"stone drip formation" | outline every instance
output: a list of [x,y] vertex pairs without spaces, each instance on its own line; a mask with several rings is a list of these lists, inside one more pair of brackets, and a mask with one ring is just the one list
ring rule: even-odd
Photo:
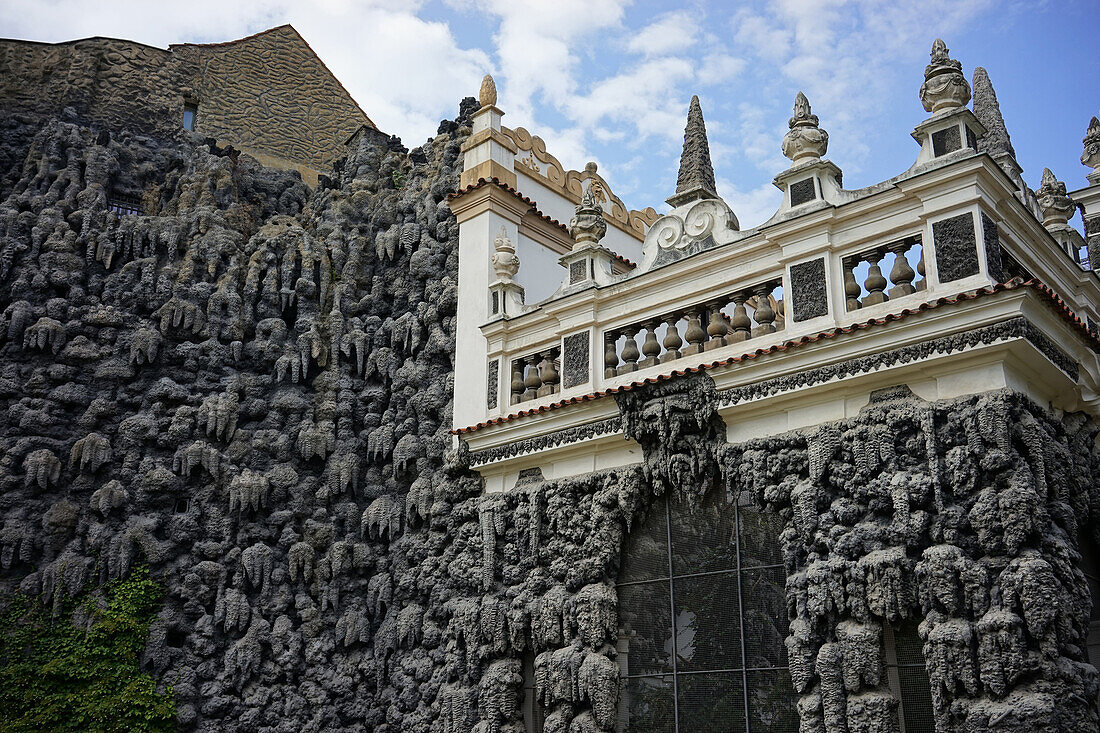
[[[458,183],[459,153],[476,102],[468,100],[434,140],[412,151],[369,129],[352,140],[346,157],[312,194],[298,179],[183,135],[170,141],[93,130],[77,120],[10,116],[0,121],[0,351],[0,572],[4,596],[18,589],[54,602],[147,563],[168,591],[145,652],[144,666],[175,689],[181,729],[208,731],[521,731],[522,657],[531,655],[547,733],[613,731],[618,697],[616,578],[624,539],[652,503],[667,493],[690,505],[724,483],[781,517],[791,632],[787,644],[802,733],[891,733],[897,709],[883,671],[884,626],[919,618],[939,731],[1085,731],[1097,728],[1097,673],[1084,657],[1090,602],[1077,547],[1100,510],[1094,424],[1081,415],[1054,415],[1011,392],[926,404],[903,388],[879,392],[855,419],[736,445],[727,444],[713,384],[704,377],[672,379],[619,396],[623,430],[646,451],[643,465],[553,482],[531,472],[511,491],[486,496],[463,448],[450,449],[458,231],[445,199]],[[145,215],[119,217],[107,211],[114,193],[142,199]]]

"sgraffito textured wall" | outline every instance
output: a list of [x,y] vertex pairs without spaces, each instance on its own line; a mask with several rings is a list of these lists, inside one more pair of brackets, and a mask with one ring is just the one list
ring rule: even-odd
[[[331,176],[312,195],[297,178],[211,147],[89,127],[75,118],[0,117],[0,155],[13,166],[0,177],[0,596],[20,589],[50,601],[147,563],[166,586],[166,600],[145,651],[145,665],[176,690],[181,729],[209,731],[521,731],[522,658],[529,655],[548,733],[611,731],[619,695],[619,599],[615,589],[624,541],[662,497],[702,506],[707,491],[747,492],[761,509],[780,516],[791,633],[786,645],[803,733],[890,733],[895,702],[883,680],[884,625],[919,618],[939,731],[1056,731],[1096,729],[1096,671],[1083,657],[1090,602],[1077,548],[1100,510],[1094,424],[1080,415],[1053,415],[1011,392],[928,404],[903,391],[879,393],[857,418],[740,445],[727,445],[713,385],[704,377],[670,380],[620,396],[622,428],[646,451],[640,466],[551,481],[532,471],[511,491],[486,496],[466,450],[450,448],[458,230],[445,198],[455,188],[473,100],[430,143],[411,152],[370,129],[354,138]],[[106,210],[111,190],[142,199],[145,214],[119,217]]]
[[180,138],[185,101],[198,103],[197,131],[226,145],[230,144],[274,167],[299,169],[310,184],[342,153],[344,141],[362,125],[374,125],[291,25],[284,25],[237,41],[204,45],[188,44],[172,45],[167,51],[124,40],[94,38],[55,45],[11,40],[0,41],[0,102],[7,110],[56,115],[68,106],[81,119],[109,129],[128,129],[157,137]]

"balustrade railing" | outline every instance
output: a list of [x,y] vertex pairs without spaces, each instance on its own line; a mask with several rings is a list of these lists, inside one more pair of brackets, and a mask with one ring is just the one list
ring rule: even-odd
[[[727,296],[672,311],[663,316],[643,320],[627,326],[610,329],[604,332],[604,348],[605,376],[610,378],[782,330],[785,325],[781,281],[777,279],[748,288],[740,289]],[[642,339],[639,347],[638,336]]]
[[[843,258],[844,286],[846,298],[846,307],[849,311],[878,304],[923,290],[926,286],[924,251],[920,238],[912,237],[872,249],[858,255]],[[911,262],[914,257],[917,261],[915,269]]]
[[559,392],[560,388],[560,347],[554,346],[511,361],[510,404],[516,404]]

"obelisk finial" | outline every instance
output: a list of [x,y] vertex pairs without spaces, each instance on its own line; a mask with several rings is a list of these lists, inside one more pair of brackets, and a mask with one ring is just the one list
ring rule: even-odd
[[705,198],[718,198],[705,125],[698,96],[694,95],[691,100],[685,130],[683,148],[677,180],[676,193],[666,200],[674,207]]

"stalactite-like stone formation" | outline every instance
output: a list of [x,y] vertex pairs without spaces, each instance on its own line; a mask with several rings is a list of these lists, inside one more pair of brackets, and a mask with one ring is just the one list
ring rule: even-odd
[[[643,465],[551,481],[530,470],[511,491],[485,496],[465,447],[449,450],[457,269],[457,227],[444,199],[456,183],[472,99],[433,141],[412,152],[369,130],[352,138],[347,156],[312,195],[297,179],[205,144],[185,144],[91,130],[71,120],[5,117],[0,137],[0,214],[0,596],[20,589],[54,602],[148,562],[168,592],[145,653],[145,667],[173,686],[183,730],[268,731],[516,731],[522,728],[522,659],[529,654],[547,731],[612,731],[618,697],[616,576],[625,535],[665,491],[691,503],[722,477],[780,516],[792,630],[786,644],[804,732],[889,731],[896,706],[883,671],[886,626],[919,618],[940,731],[1095,730],[1096,671],[1083,659],[1089,601],[1077,550],[1080,533],[1097,531],[1095,426],[1081,416],[1053,417],[1017,395],[1002,393],[932,405],[901,393],[880,394],[858,418],[812,430],[728,446],[713,385],[704,377],[670,380],[621,396],[622,425],[646,452]],[[108,205],[116,195],[141,200],[144,214],[117,216]]]
[[786,520],[781,538],[788,575],[788,602],[792,623],[787,645],[803,730],[830,733],[855,730],[883,733],[896,730],[896,706],[885,680],[883,627],[917,619],[930,681],[937,732],[1096,730],[1097,672],[1084,655],[1091,608],[1078,549],[1083,532],[1097,536],[1096,425],[1080,416],[1053,417],[1017,393],[1000,392],[942,403],[924,403],[903,388],[878,392],[857,418],[819,428],[719,449],[726,477]]

